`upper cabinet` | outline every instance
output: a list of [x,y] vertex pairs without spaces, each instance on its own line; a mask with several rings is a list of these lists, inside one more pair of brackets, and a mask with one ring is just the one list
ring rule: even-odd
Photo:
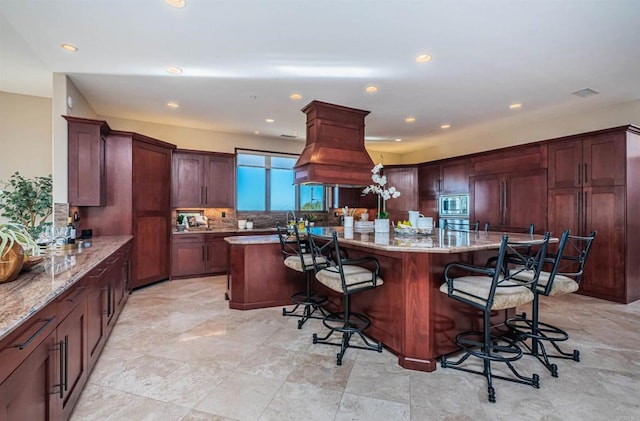
[[589,137],[582,137],[572,140],[552,143],[548,146],[549,162],[549,188],[570,188],[621,185],[625,183],[625,166],[620,164],[625,161],[625,143],[620,141],[618,133],[605,133]]
[[185,151],[178,151],[173,153],[172,200],[173,207],[218,207],[231,208],[235,206],[234,193],[235,189],[234,176],[235,172],[234,155],[226,154]]
[[105,138],[109,130],[107,122],[64,116],[68,123],[68,203],[73,206],[104,206],[106,202],[105,150]]
[[416,166],[390,167],[384,167],[383,174],[387,176],[387,183],[386,188],[393,186],[401,193],[399,197],[387,201],[386,206],[387,211],[391,220],[403,220],[408,219],[408,215],[407,211],[412,210],[417,210],[419,205],[418,188],[418,172]]
[[469,192],[469,159],[465,158],[461,159],[457,158],[429,164],[422,165],[418,168],[419,190],[420,197],[432,197],[441,194],[463,194]]

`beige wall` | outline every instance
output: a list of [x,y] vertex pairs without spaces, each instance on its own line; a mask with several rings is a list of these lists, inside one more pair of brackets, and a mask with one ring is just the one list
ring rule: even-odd
[[[12,174],[19,170],[21,175],[30,178],[52,174],[52,157],[51,140],[52,136],[51,113],[51,99],[40,97],[0,92],[0,180],[7,181]],[[0,223],[6,220],[0,217]]]
[[510,119],[478,125],[465,129],[433,137],[430,141],[434,146],[424,148],[415,152],[407,153],[402,156],[402,162],[408,164],[428,161],[495,149],[597,130],[632,124],[640,126],[640,100],[636,100],[576,114],[557,118],[545,118],[533,113],[525,121],[521,120]]
[[17,171],[26,177],[45,176],[52,173],[52,161],[51,140],[52,136],[51,113],[51,99],[40,97],[0,92],[0,180],[6,181],[10,175]]

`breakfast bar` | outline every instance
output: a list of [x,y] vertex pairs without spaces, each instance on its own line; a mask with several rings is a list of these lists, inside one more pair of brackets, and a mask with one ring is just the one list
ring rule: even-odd
[[[401,235],[392,233],[358,233],[334,227],[311,228],[311,233],[329,237],[338,229],[341,249],[346,249],[350,258],[373,256],[380,262],[380,273],[385,283],[382,287],[360,293],[352,300],[353,311],[364,313],[372,320],[366,335],[382,342],[384,346],[398,356],[398,363],[404,368],[425,371],[435,371],[437,357],[456,350],[453,339],[460,332],[478,329],[482,314],[474,311],[439,292],[445,264],[456,261],[484,265],[489,251],[498,249],[504,232],[469,232],[435,229],[432,235]],[[230,266],[229,295],[231,308],[248,309],[289,304],[289,295],[300,288],[302,280],[283,265],[278,237],[272,236],[229,237],[225,239],[230,245]],[[340,305],[340,296],[316,282],[315,290],[329,296],[328,311],[336,311]],[[531,235],[510,233],[509,238],[513,241],[531,241]],[[496,325],[504,321],[508,313],[503,311],[494,313],[492,320]]]

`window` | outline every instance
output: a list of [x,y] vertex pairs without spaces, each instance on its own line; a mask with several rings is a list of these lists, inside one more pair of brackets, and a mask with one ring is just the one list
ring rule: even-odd
[[305,185],[299,186],[293,184],[294,175],[293,168],[298,157],[294,155],[249,151],[243,150],[237,152],[237,211],[286,211],[291,210],[324,211],[325,207],[324,201],[325,191],[323,186],[313,185]]

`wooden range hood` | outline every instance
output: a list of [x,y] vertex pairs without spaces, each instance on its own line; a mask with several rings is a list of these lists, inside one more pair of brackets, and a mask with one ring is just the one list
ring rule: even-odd
[[350,187],[361,187],[371,184],[371,170],[374,165],[364,146],[364,119],[370,112],[322,102],[314,100],[301,110],[307,115],[306,145],[294,168],[294,184],[317,184]]

